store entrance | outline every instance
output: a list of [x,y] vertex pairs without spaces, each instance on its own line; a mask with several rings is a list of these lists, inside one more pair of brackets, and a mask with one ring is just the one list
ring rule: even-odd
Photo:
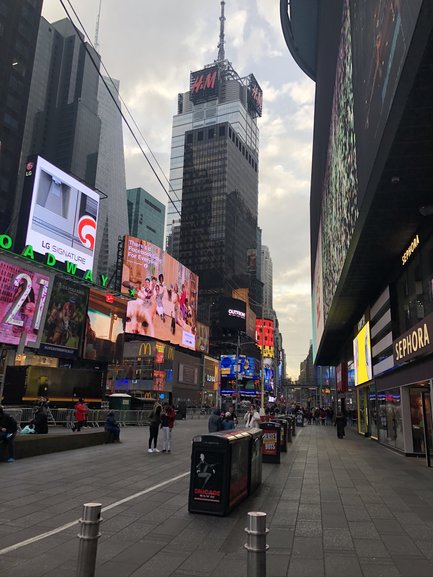
[[431,457],[433,445],[432,430],[432,422],[431,399],[430,392],[428,384],[410,388],[411,427],[412,427],[413,452],[419,454],[424,454],[426,457],[427,465],[431,467]]

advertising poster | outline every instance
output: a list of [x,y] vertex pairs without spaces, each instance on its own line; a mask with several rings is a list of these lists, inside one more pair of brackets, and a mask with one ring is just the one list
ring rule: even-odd
[[88,292],[87,288],[71,281],[67,281],[57,276],[54,281],[46,318],[39,349],[39,353],[49,356],[56,356],[62,358],[72,358],[78,356],[82,342],[86,319]]
[[125,236],[122,278],[122,293],[130,297],[127,306],[127,319],[125,325],[125,333],[143,335],[167,341],[195,351],[196,345],[196,328],[198,285],[198,276],[154,244],[134,237]]
[[218,66],[213,66],[215,67],[200,70],[195,72],[192,72],[190,76],[190,100],[194,103],[201,102],[217,98],[219,85],[219,71]]
[[249,446],[249,440],[245,440],[242,442],[237,442],[231,445],[232,452],[231,459],[231,474],[230,485],[229,506],[232,507],[246,496],[248,491],[248,464],[249,460],[248,456]]
[[262,443],[262,454],[267,455],[278,456],[278,445],[277,447],[278,439],[278,434],[277,429],[271,428],[267,429],[262,425],[263,432]]
[[359,385],[371,380],[373,376],[372,373],[371,345],[370,338],[370,324],[368,321],[358,334],[353,343],[355,378],[355,385]]
[[83,357],[89,360],[96,360],[111,363],[121,359],[122,351],[116,352],[116,343],[120,340],[124,330],[124,325],[126,321],[126,300],[95,289],[90,289],[88,309],[86,319],[86,326],[84,338],[84,348]]
[[84,271],[93,269],[93,263],[99,203],[99,195],[94,191],[79,181],[42,158],[38,157],[36,163],[27,163],[26,178],[34,178],[31,205],[25,244],[31,245],[36,253],[43,254],[49,253],[53,254],[57,261],[64,263],[68,261],[76,265],[77,269]]
[[223,453],[209,450],[203,450],[198,447],[194,447],[193,452],[193,471],[194,475],[192,481],[193,485],[192,489],[193,493],[192,497],[193,501],[200,501],[217,504],[221,503],[222,498],[224,481],[223,474]]
[[23,346],[38,346],[37,341],[47,298],[50,281],[50,276],[1,260],[0,269],[0,343],[18,345],[25,334]]

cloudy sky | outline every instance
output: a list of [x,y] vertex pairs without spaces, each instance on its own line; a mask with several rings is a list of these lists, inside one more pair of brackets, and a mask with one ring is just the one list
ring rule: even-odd
[[[226,0],[226,55],[241,77],[253,72],[263,90],[263,115],[260,120],[259,224],[263,232],[263,244],[269,246],[273,260],[274,282],[274,308],[277,312],[287,358],[287,376],[297,378],[299,374],[299,364],[307,355],[311,337],[310,270],[309,247],[309,192],[314,92],[314,84],[295,64],[285,44],[280,25],[278,0]],[[168,178],[172,118],[177,108],[177,93],[189,90],[189,73],[216,60],[219,31],[220,0],[102,0],[99,36],[99,47],[103,62],[111,76],[120,80],[120,92],[141,132]],[[129,189],[140,185],[166,204],[165,193],[130,136],[125,132],[126,177]],[[70,1],[93,43],[100,0],[62,0],[70,11]],[[43,14],[51,23],[66,16],[60,0],[44,0]]]

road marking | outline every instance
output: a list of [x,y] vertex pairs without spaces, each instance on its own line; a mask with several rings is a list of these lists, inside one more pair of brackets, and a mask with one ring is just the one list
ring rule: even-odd
[[[51,530],[26,540],[15,544],[0,550],[0,555],[12,552],[21,548],[59,533],[78,524],[80,519],[78,519]],[[132,500],[150,492],[159,489],[184,477],[188,476],[191,473],[189,472],[184,473],[165,481],[113,503],[101,509],[102,513]]]

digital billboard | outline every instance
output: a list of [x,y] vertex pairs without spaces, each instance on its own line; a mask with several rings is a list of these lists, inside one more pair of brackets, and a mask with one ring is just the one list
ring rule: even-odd
[[261,88],[253,74],[250,74],[249,78],[248,95],[248,105],[249,111],[256,115],[260,117],[262,116],[263,102],[263,92]]
[[119,337],[124,334],[124,325],[126,321],[126,309],[127,301],[119,297],[94,289],[90,289],[89,294],[89,298],[84,339],[83,357],[89,360],[94,360],[111,363],[121,360],[122,351],[117,351],[116,343],[123,340]]
[[371,343],[370,340],[370,324],[368,321],[359,332],[353,342],[354,367],[355,373],[355,386],[359,385],[371,380],[373,376],[372,371]]
[[196,326],[196,350],[205,353],[209,353],[209,335],[210,331],[209,326],[204,324],[197,321]]
[[0,260],[0,343],[18,345],[23,335],[25,340],[24,345],[37,347],[39,334],[51,281],[51,277],[38,271],[32,270],[4,260]]
[[41,254],[52,253],[58,261],[63,263],[67,261],[73,263],[78,269],[83,271],[92,270],[93,264],[99,203],[99,194],[68,174],[42,158],[38,156],[35,162],[28,162],[26,168],[26,179],[33,179],[30,208],[25,243],[32,246],[35,252]]
[[238,362],[236,360],[236,355],[222,355],[221,357],[220,364],[221,376],[224,377],[236,378],[236,374],[240,378],[256,379],[260,378],[260,362],[252,357],[248,357],[244,355],[239,355]]
[[72,358],[77,357],[81,350],[85,325],[88,299],[88,288],[80,284],[65,280],[57,275],[54,281],[40,344],[39,353],[48,356],[54,356],[62,358]]
[[128,301],[125,328],[126,333],[149,336],[195,350],[198,286],[198,276],[178,261],[150,242],[125,235],[121,292],[132,299]]
[[[256,318],[256,341],[258,346],[263,349],[263,356],[265,357],[274,358],[274,321],[267,319]],[[264,324],[263,329],[262,326],[263,322]]]
[[220,326],[224,329],[232,329],[245,332],[246,328],[246,304],[243,300],[226,297],[221,297],[219,301],[220,319]]
[[219,80],[219,70],[217,65],[209,68],[204,69],[191,73],[190,78],[190,100],[194,103],[196,103],[212,99],[217,98],[218,94]]

